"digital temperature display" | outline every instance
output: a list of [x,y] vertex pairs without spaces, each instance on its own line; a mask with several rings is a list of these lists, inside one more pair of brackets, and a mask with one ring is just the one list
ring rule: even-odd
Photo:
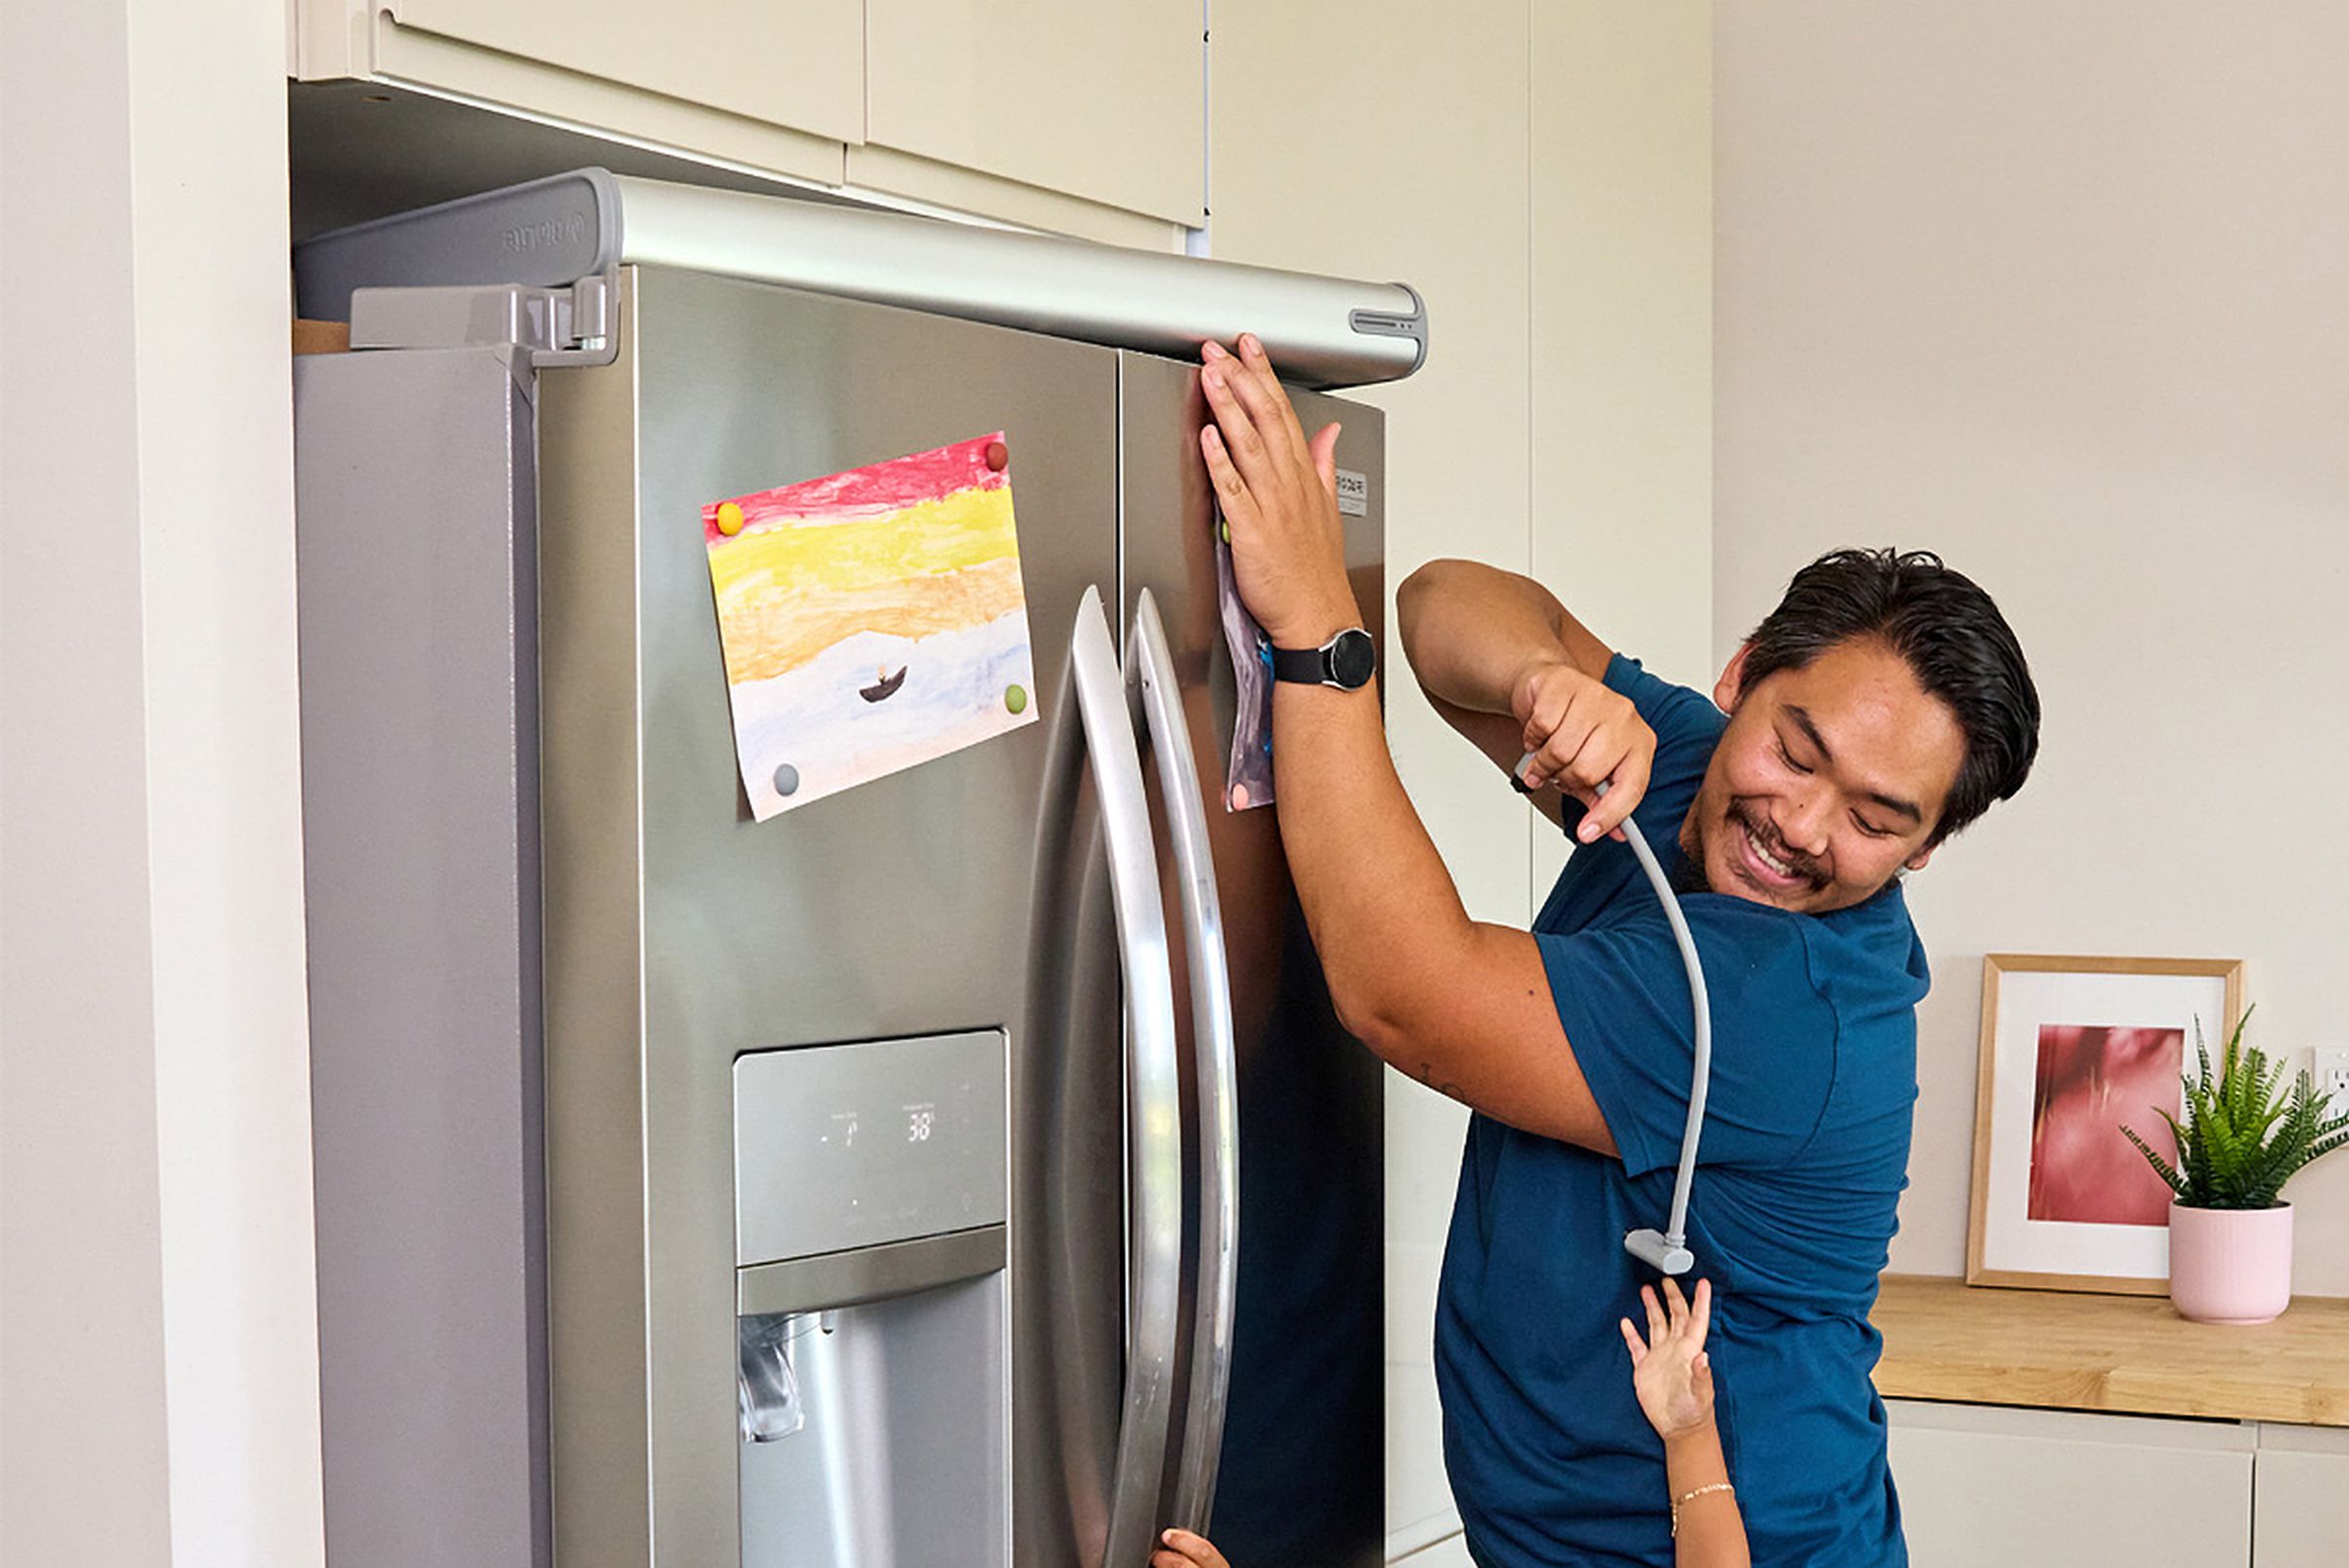
[[745,1266],[1004,1222],[1007,1204],[1005,1038],[997,1031],[778,1050],[747,1054],[735,1063],[735,1150],[738,1263]]

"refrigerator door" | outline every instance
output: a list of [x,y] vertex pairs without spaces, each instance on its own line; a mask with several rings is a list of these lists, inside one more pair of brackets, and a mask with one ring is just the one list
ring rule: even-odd
[[[541,373],[548,1221],[556,1559],[574,1568],[701,1568],[739,1560],[734,1065],[744,1052],[999,1028],[1009,1050],[1009,1499],[968,1525],[975,1562],[1007,1555],[1025,1568],[1095,1568],[1102,1554],[1127,1393],[1122,987],[1098,793],[1082,766],[1057,790],[1055,740],[1075,719],[1070,651],[1085,590],[1117,604],[1117,367],[1114,351],[681,270],[623,268],[616,362]],[[704,503],[940,446],[999,429],[1006,433],[1036,669],[1037,723],[755,823],[740,784],[700,512]]]
[[305,873],[325,1545],[335,1568],[475,1562],[542,1568],[551,1560],[544,1447],[544,1333],[540,1173],[532,408],[504,352],[481,347],[394,354],[310,354],[294,360]]
[[[1170,1510],[1203,1472],[1215,1481],[1206,1530],[1237,1568],[1351,1568],[1379,1562],[1383,1545],[1383,1120],[1379,1062],[1339,1027],[1287,873],[1273,808],[1227,811],[1224,789],[1235,688],[1218,611],[1215,514],[1197,439],[1207,413],[1194,366],[1127,350],[1119,355],[1122,543],[1128,622],[1135,622],[1146,590],[1162,624],[1197,772],[1226,953],[1238,1103],[1233,1145],[1219,1138],[1213,1081],[1204,1096],[1187,1056],[1185,1092],[1194,1204],[1186,1261],[1190,1304],[1182,1424],[1167,1476]],[[1367,406],[1296,392],[1298,413],[1309,433],[1335,419],[1345,426],[1338,448],[1349,575],[1384,657],[1383,413]],[[1219,1457],[1212,1396],[1218,1343],[1213,1260],[1218,1161],[1236,1166],[1239,1243]],[[1166,881],[1180,1038],[1197,1038],[1189,978],[1196,971],[1172,865]],[[1160,813],[1182,809],[1154,789]]]

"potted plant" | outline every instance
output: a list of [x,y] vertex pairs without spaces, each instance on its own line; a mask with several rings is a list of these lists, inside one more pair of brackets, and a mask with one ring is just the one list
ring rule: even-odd
[[2349,1108],[2334,1116],[2304,1069],[2284,1093],[2282,1066],[2241,1040],[2248,1011],[2227,1043],[2216,1073],[2196,1025],[2199,1077],[2184,1079],[2185,1119],[2160,1112],[2175,1135],[2177,1155],[2174,1165],[2126,1126],[2121,1130],[2175,1193],[2170,1219],[2170,1296],[2186,1317],[2212,1323],[2248,1324],[2271,1321],[2290,1300],[2292,1211],[2278,1195],[2290,1176],[2317,1158],[2349,1144]]

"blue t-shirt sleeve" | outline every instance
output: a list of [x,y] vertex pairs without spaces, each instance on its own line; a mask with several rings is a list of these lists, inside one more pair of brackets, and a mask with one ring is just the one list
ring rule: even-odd
[[[1838,1039],[1836,1013],[1813,981],[1802,936],[1785,914],[1727,898],[1699,894],[1682,901],[1706,975],[1713,1024],[1713,1054],[1700,1164],[1760,1167],[1781,1164],[1803,1150],[1822,1118],[1833,1080]],[[1676,1165],[1686,1119],[1693,1062],[1692,1010],[1684,967],[1660,906],[1610,918],[1572,935],[1537,934],[1562,1028],[1631,1176]]]

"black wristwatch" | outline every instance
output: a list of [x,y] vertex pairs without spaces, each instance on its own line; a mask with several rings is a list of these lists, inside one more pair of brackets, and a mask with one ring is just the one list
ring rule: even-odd
[[1291,650],[1273,647],[1268,650],[1273,676],[1280,681],[1324,685],[1351,692],[1366,685],[1376,670],[1376,647],[1367,631],[1357,626],[1342,630],[1318,648]]

